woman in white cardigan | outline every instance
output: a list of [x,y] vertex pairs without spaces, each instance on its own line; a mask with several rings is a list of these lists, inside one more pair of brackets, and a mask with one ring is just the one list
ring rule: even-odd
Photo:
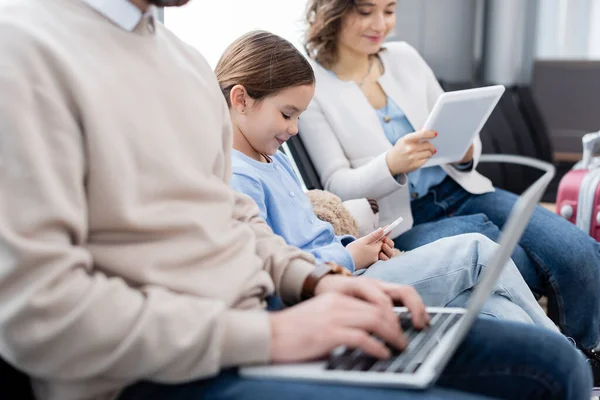
[[[440,167],[420,168],[436,151],[429,139],[435,138],[436,132],[419,131],[442,90],[433,72],[413,47],[403,42],[382,44],[385,37],[394,27],[396,2],[392,0],[310,0],[307,18],[309,25],[305,44],[316,75],[316,91],[312,103],[299,121],[300,134],[325,188],[345,200],[364,197],[377,199],[383,226],[403,215],[405,222],[391,233],[397,248],[409,250],[443,237],[477,231],[496,241],[516,198],[514,194],[498,189],[475,169],[482,150],[479,136],[459,163]],[[512,257],[534,294],[548,296],[555,321],[566,335],[573,337],[592,359],[600,338],[600,245],[572,224],[539,206]]]

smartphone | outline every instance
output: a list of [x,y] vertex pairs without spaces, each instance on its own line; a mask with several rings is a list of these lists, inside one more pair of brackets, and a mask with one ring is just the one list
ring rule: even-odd
[[399,217],[387,227],[384,231],[382,238],[378,239],[377,242],[380,241],[403,221],[403,217]]

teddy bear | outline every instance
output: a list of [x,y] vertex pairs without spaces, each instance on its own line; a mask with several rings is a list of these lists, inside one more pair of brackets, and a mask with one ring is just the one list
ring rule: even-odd
[[[378,206],[376,200],[370,199],[359,199],[342,202],[340,198],[331,192],[314,189],[308,191],[307,194],[313,207],[314,214],[321,220],[328,222],[332,225],[336,235],[351,235],[355,237],[361,237],[370,233],[379,228],[379,221]],[[394,249],[393,257],[402,254],[400,250]]]

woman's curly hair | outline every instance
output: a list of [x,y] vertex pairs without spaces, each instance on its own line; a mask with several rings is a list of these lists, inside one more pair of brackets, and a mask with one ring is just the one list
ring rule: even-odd
[[342,18],[346,13],[354,8],[356,4],[356,0],[309,0],[307,5],[306,20],[308,27],[305,38],[305,49],[309,57],[315,60],[328,69],[335,61],[336,39],[342,25]]

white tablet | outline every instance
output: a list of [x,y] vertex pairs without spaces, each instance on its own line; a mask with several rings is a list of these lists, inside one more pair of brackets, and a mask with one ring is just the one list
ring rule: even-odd
[[503,85],[491,86],[443,93],[438,99],[424,125],[423,129],[437,131],[439,136],[431,140],[437,151],[422,167],[428,167],[461,161],[471,144],[486,122],[505,90]]

